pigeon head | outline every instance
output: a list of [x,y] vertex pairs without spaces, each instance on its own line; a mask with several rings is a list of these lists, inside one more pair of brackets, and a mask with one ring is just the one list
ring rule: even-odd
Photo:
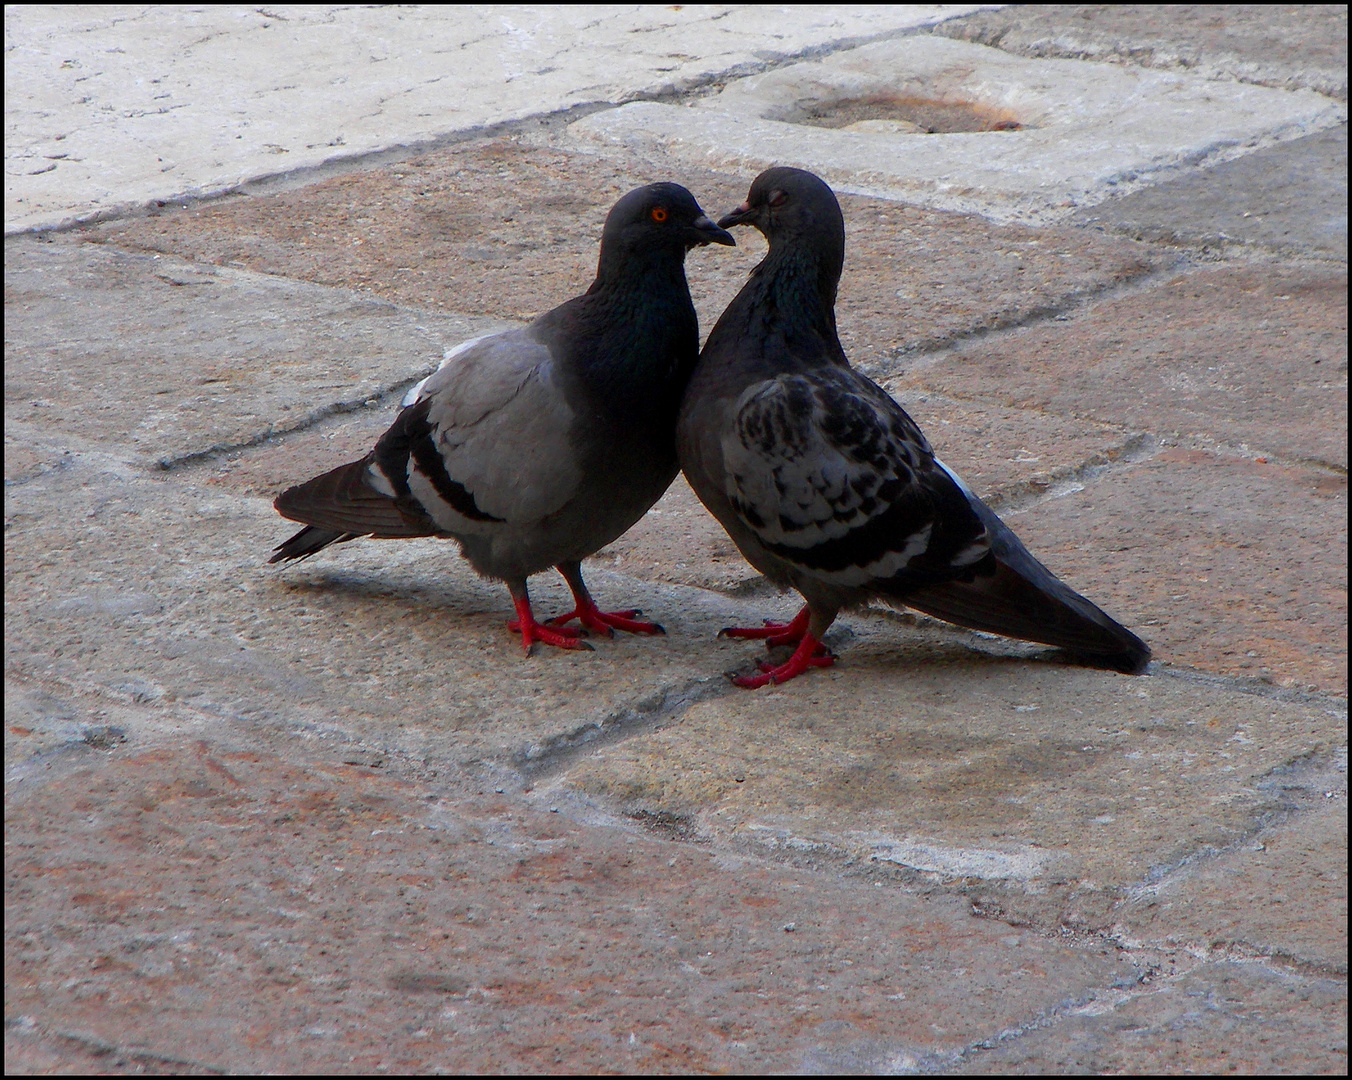
[[769,245],[769,253],[754,273],[774,277],[787,277],[812,282],[828,312],[834,304],[837,287],[843,266],[845,238],[843,217],[836,196],[825,182],[811,172],[791,167],[774,167],[760,174],[752,184],[746,202],[720,220],[719,225],[725,228],[740,224],[753,225],[763,233]]
[[687,189],[675,183],[665,182],[645,186],[629,192],[613,206],[607,217],[602,236],[603,259],[608,248],[627,254],[656,250],[674,250],[682,255],[691,248],[712,243],[735,246],[733,236],[710,220]]
[[844,240],[844,221],[836,196],[825,182],[810,172],[792,167],[774,167],[760,174],[752,184],[746,201],[719,221],[720,227],[727,228],[741,224],[753,225],[763,233],[773,251],[778,247],[807,245],[822,254],[833,254],[843,264]]

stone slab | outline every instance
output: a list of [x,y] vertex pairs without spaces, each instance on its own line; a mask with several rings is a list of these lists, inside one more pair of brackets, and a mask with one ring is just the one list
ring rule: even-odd
[[1071,58],[1183,71],[1218,81],[1240,80],[1285,89],[1310,89],[1347,101],[1347,11],[1338,4],[1286,5],[1277,16],[1269,5],[1139,5],[1109,5],[1008,5],[943,23],[934,32],[1000,48],[1022,56]]
[[1341,1075],[1347,1072],[1347,985],[1343,980],[1303,976],[1257,964],[1219,962],[1202,965],[1182,977],[1163,982],[1152,993],[1121,994],[1122,1002],[1109,1008],[1099,1001],[1057,1023],[1017,1039],[1003,1040],[991,1051],[968,1056],[958,1072],[969,1074],[1103,1074],[1190,1073],[1272,1075]]
[[9,793],[6,800],[6,1067],[19,1070],[91,1058],[178,1071],[647,1072],[905,1070],[954,1061],[970,1044],[1137,983],[1136,967],[1111,947],[1070,943],[978,918],[959,898],[926,898],[662,839],[624,820],[585,823],[485,792],[456,792],[395,770],[320,762],[293,741],[276,749],[242,729],[230,735],[123,747],[76,771]]
[[[1262,786],[1265,776],[1310,753],[1331,755],[1345,743],[1345,714],[1337,707],[1278,702],[1167,678],[1131,678],[1017,658],[975,658],[960,642],[942,643],[904,625],[857,619],[848,624],[853,634],[836,665],[774,689],[697,703],[675,724],[647,737],[591,751],[540,790],[545,801],[559,788],[579,791],[613,806],[683,819],[694,832],[744,849],[822,864],[842,861],[899,874],[914,887],[958,887],[1006,919],[1052,929],[1061,925],[1108,930],[1114,905],[1142,880],[1157,878],[1200,851],[1224,848],[1251,835],[1283,799]],[[746,656],[764,652],[747,642]]]
[[1347,916],[1347,831],[1346,764],[1344,760],[1340,786],[1315,794],[1320,804],[1282,825],[1266,829],[1236,850],[1187,868],[1131,898],[1117,913],[1116,932],[1122,940],[1171,946],[1182,944],[1218,951],[1251,951],[1297,961],[1331,974],[1346,974],[1348,953]]
[[[479,578],[448,543],[429,540],[348,544],[295,567],[267,566],[270,550],[295,530],[265,500],[186,481],[173,474],[147,475],[106,456],[72,455],[67,466],[8,487],[6,503],[6,663],[12,674],[102,694],[183,704],[227,723],[243,719],[317,731],[334,730],[447,762],[518,761],[661,708],[668,694],[719,686],[732,644],[714,641],[718,629],[752,612],[711,592],[637,580],[596,568],[587,577],[603,607],[639,606],[668,629],[668,637],[598,639],[594,653],[537,648],[538,656],[524,657],[518,637],[504,628],[512,608],[504,585]],[[563,612],[569,594],[556,574],[533,578],[532,592],[539,614]],[[780,615],[792,613],[788,599],[770,604]]]
[[1345,471],[1347,463],[1347,279],[1344,267],[1318,263],[1263,262],[1199,268],[1120,297],[1109,298],[1069,320],[1026,327],[992,340],[960,343],[945,361],[913,374],[909,382],[965,399],[975,398],[1059,415],[1117,423],[1177,439],[1197,439],[1298,462],[1321,463]]
[[[876,43],[731,82],[720,93],[682,105],[640,101],[578,119],[568,130],[582,143],[652,148],[699,166],[755,173],[775,163],[811,169],[840,190],[988,216],[996,220],[1045,224],[1065,217],[1071,208],[1095,205],[1114,192],[1159,182],[1199,166],[1230,160],[1269,143],[1317,131],[1346,121],[1346,107],[1312,91],[1282,91],[1231,83],[1221,95],[1206,78],[1072,60],[1026,59],[980,45],[923,35]],[[834,130],[785,120],[788,111],[873,101],[880,115],[910,101],[964,107],[993,119],[993,129],[941,134],[911,134],[856,127]]]
[[[477,140],[392,165],[320,182],[297,191],[247,197],[101,226],[89,234],[120,247],[364,291],[397,305],[522,320],[532,318],[590,285],[603,218],[615,200],[633,187],[664,178],[680,179],[711,214],[722,214],[742,202],[754,173],[719,173],[665,156],[618,152],[600,156],[521,136]],[[875,375],[896,373],[898,355],[933,347],[960,335],[1012,324],[1064,307],[1173,263],[1178,255],[1120,237],[1073,229],[1042,230],[843,195],[849,246],[837,313],[842,340],[855,365]],[[756,230],[739,229],[738,248],[699,248],[687,258],[687,274],[702,327],[706,334],[766,250]]]
[[[402,306],[478,313],[518,321],[527,321],[587,288],[594,277],[601,230],[610,207],[627,191],[662,178],[684,182],[713,216],[744,198],[746,181],[703,173],[687,177],[647,171],[638,163],[565,153],[520,135],[475,139],[398,162],[319,181],[296,190],[245,196],[104,224],[88,234],[121,248],[171,253],[194,262],[246,268],[262,273],[365,291]],[[693,250],[687,258],[687,272],[707,326],[735,292],[747,269],[728,247]],[[714,310],[706,300],[713,291],[722,300]]]
[[1118,470],[1109,479],[1006,517],[1023,541],[1049,567],[1147,639],[1160,661],[1208,671],[1250,677],[1281,685],[1316,687],[1341,697],[1347,690],[1347,580],[1346,477],[1325,471],[1172,448],[1147,461]]
[[130,7],[75,12],[59,6],[34,5],[6,10],[6,233],[121,212],[149,202],[230,190],[254,178],[292,173],[503,122],[583,106],[685,90],[792,57],[914,29],[975,9],[975,5],[796,7],[788,12],[751,5],[681,6],[642,9],[541,6],[484,9],[455,6],[401,9],[317,5],[285,11],[209,7],[166,12]]
[[[186,261],[169,255],[137,253],[66,239],[15,238],[6,242],[5,425],[26,424],[69,446],[96,446],[144,463],[171,462],[195,453],[244,444],[309,423],[335,408],[355,408],[436,368],[447,346],[508,324],[492,318],[411,312],[367,294]],[[6,456],[6,478],[22,477],[52,458],[49,454],[39,462]]]
[[1090,210],[1080,212],[1071,220],[1142,239],[1223,249],[1234,245],[1259,247],[1283,253],[1347,260],[1347,129],[1345,125],[1262,150],[1241,159],[1099,204]]

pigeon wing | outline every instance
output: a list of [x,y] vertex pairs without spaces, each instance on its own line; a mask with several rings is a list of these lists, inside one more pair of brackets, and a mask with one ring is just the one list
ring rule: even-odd
[[880,387],[849,369],[831,367],[801,374],[785,374],[753,385],[743,392],[722,442],[726,495],[739,516],[771,553],[826,584],[853,587],[886,581],[898,584],[946,580],[966,573],[989,554],[987,530],[949,474],[938,463],[916,424]]
[[369,455],[283,492],[274,505],[285,516],[312,526],[281,547],[273,560],[303,557],[331,543],[361,535],[388,537],[483,534],[507,526],[530,526],[564,506],[577,490],[582,470],[568,438],[575,418],[558,384],[550,350],[522,330],[477,341],[451,357],[427,380]]
[[583,472],[570,440],[576,417],[566,399],[549,349],[524,329],[482,339],[449,356],[441,368],[426,380],[413,404],[406,408],[376,449],[369,482],[392,497],[412,497],[441,528],[453,533],[482,532],[498,521],[518,525],[539,521],[563,507],[577,490]]

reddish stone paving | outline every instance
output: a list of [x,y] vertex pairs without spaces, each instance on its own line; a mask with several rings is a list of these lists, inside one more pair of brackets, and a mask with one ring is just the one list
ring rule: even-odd
[[6,1015],[35,1015],[46,1029],[230,1071],[796,1071],[808,1060],[886,1048],[891,1055],[939,1059],[1098,986],[1136,977],[1112,949],[1075,947],[972,916],[969,904],[944,896],[927,899],[647,836],[636,828],[594,827],[493,794],[458,799],[373,769],[290,763],[266,751],[232,750],[201,741],[113,757],[7,800]]

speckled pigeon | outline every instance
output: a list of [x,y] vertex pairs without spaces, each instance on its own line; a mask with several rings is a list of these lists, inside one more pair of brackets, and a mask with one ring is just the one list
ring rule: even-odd
[[827,184],[807,171],[772,167],[753,182],[746,203],[719,221],[722,227],[750,223],[765,233],[770,251],[715,325],[691,377],[677,423],[680,462],[694,491],[753,565],[775,583],[802,592],[807,604],[790,623],[752,629],[730,628],[724,634],[797,646],[789,661],[734,680],[747,688],[782,682],[835,659],[820,641],[839,611],[876,599],[914,608],[966,627],[1059,646],[1089,665],[1138,674],[1151,656],[1145,643],[1052,575],[934,452],[914,421],[883,389],[851,368],[837,336],[834,307],[844,256],[844,223],[838,202]]
[[[631,192],[614,204],[603,229],[597,275],[587,292],[549,311],[526,327],[473,340],[449,351],[440,369],[412,390],[393,425],[366,456],[285,491],[274,502],[279,513],[307,526],[279,547],[270,562],[308,557],[328,545],[361,537],[398,538],[431,536],[453,538],[476,571],[507,583],[518,616],[508,627],[519,632],[528,654],[536,641],[564,648],[591,648],[579,638],[587,630],[610,636],[613,628],[640,633],[662,633],[660,625],[636,620],[637,611],[601,612],[589,596],[580,561],[620,536],[662,495],[678,471],[673,435],[676,411],[698,353],[698,325],[683,269],[687,250],[710,243],[735,244],[730,234],[710,221],[685,187],[661,182]],[[553,565],[561,572],[576,602],[570,613],[539,624],[531,611],[526,578]],[[583,629],[563,625],[576,618]]]

